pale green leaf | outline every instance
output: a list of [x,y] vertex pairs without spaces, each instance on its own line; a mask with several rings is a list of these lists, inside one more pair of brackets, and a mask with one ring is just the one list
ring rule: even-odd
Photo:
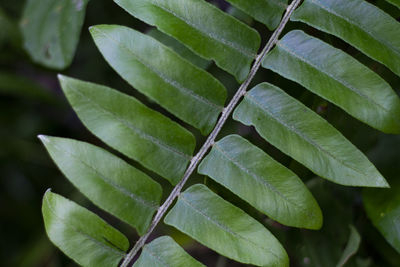
[[341,258],[336,266],[338,267],[342,267],[346,265],[350,258],[356,254],[359,248],[361,242],[361,238],[358,232],[354,226],[350,225],[350,234],[348,242],[342,255]]
[[164,220],[166,224],[171,225],[193,238],[204,245],[227,257],[243,263],[261,266],[288,266],[289,260],[287,255],[284,249],[276,238],[261,224],[241,210],[220,197],[203,185],[198,184],[191,187],[179,196],[178,202],[167,215]]
[[380,62],[385,65],[395,73],[400,76],[400,24],[392,17],[373,5],[364,0],[305,0],[293,15],[292,20],[304,22],[316,28],[334,35],[342,39],[372,58]]
[[191,158],[195,145],[195,138],[190,132],[163,115],[150,109],[134,98],[107,87],[70,78],[60,75],[60,83],[65,94],[80,119],[87,128],[107,144],[129,157],[137,161],[147,168],[169,180],[172,184],[176,184],[181,178]]
[[175,267],[205,267],[204,265],[197,261],[184,251],[171,237],[167,236],[163,236],[158,238],[150,243],[144,246],[140,257],[135,263],[132,267],[164,267],[168,266]]
[[191,64],[182,58],[173,51],[153,38],[129,28],[115,25],[98,25],[90,29],[95,42],[105,58],[114,69],[131,85],[164,107],[179,118],[201,130],[204,135],[210,132],[223,108],[226,97],[226,91],[222,84],[205,71]]
[[274,30],[279,24],[281,19],[284,12],[287,7],[287,0],[255,0],[251,1],[247,0],[226,0],[234,6],[248,14],[258,21],[264,23],[270,30]]
[[193,52],[191,50],[175,39],[164,33],[155,28],[151,28],[146,34],[152,37],[160,42],[165,45],[169,47],[182,57],[189,61],[193,64],[200,68],[204,69],[208,68],[211,64],[211,61],[206,60],[202,58]]
[[387,187],[388,185],[384,178],[361,152],[338,131],[324,119],[278,88],[267,83],[262,83],[246,94],[245,98],[234,112],[234,119],[240,121],[246,125],[253,125],[261,136],[275,147],[304,165],[318,175],[339,184],[354,186],[381,187]]
[[364,205],[368,216],[374,225],[391,245],[400,253],[400,182],[394,178],[390,189],[372,189],[364,190],[363,197]]
[[219,67],[234,75],[239,81],[243,81],[247,76],[249,72],[251,62],[255,59],[260,43],[260,37],[257,32],[243,23],[203,0],[113,0],[128,12],[139,19],[151,25],[155,25],[158,29],[180,41],[192,50],[201,56],[207,59],[213,59]]
[[267,56],[263,62],[263,66],[274,71],[287,78],[299,83],[311,91],[315,93],[340,107],[356,118],[379,130],[389,133],[400,133],[400,100],[396,93],[391,89],[390,85],[375,73],[342,51],[332,47],[316,38],[310,36],[301,31],[292,31],[285,36],[277,45],[275,49]]
[[120,260],[125,256],[125,252],[129,247],[129,243],[126,237],[99,217],[93,213],[71,201],[57,194],[47,191],[43,199],[42,210],[45,228],[49,239],[62,251],[80,265],[85,266],[108,267],[117,266]]
[[199,167],[199,173],[207,175],[233,192],[259,210],[267,215],[271,218],[285,225],[313,229],[319,229],[322,225],[322,213],[316,201],[301,180],[291,171],[273,159],[260,149],[253,145],[245,139],[236,135],[231,135],[215,143],[210,153],[203,161]]
[[64,69],[70,65],[75,53],[84,19],[86,6],[89,0],[62,0],[28,0],[24,10],[20,25],[24,41],[24,47],[34,61],[47,67],[57,69]]
[[161,186],[155,182],[148,176],[107,151],[93,145],[83,142],[62,138],[43,136],[39,136],[54,161],[67,178],[85,195],[98,206],[107,211],[136,228],[140,234],[144,233],[150,224],[153,214],[157,210],[162,193]]

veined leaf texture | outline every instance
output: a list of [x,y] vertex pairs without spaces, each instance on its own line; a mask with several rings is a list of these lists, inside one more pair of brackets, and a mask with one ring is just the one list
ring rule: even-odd
[[[388,82],[375,71],[329,40],[322,31],[337,37],[346,45],[366,55],[369,60],[385,66],[396,75],[400,75],[400,24],[392,17],[365,0],[307,0],[303,1],[269,0],[226,0],[233,6],[259,22],[254,29],[205,0],[114,0],[129,14],[153,27],[145,33],[120,25],[98,25],[90,27],[90,33],[100,53],[119,76],[134,88],[127,95],[109,87],[60,75],[59,80],[64,94],[79,118],[89,131],[121,156],[82,141],[48,136],[40,136],[53,160],[72,184],[97,206],[136,229],[141,238],[129,252],[127,238],[90,211],[54,193],[46,192],[43,203],[43,214],[47,235],[67,255],[83,266],[205,266],[180,247],[181,243],[168,236],[163,236],[146,243],[151,233],[162,220],[201,244],[234,261],[259,266],[289,266],[289,259],[279,235],[268,229],[264,216],[285,226],[317,230],[323,226],[323,212],[301,174],[278,162],[266,149],[255,146],[247,136],[241,136],[231,128],[221,132],[227,120],[233,119],[241,123],[241,127],[252,126],[264,140],[265,145],[271,145],[321,178],[346,186],[385,188],[391,186],[366,156],[326,119],[298,99],[283,82],[278,87],[261,75],[254,79],[260,65],[285,79],[295,82],[312,96],[318,96],[331,103],[358,120],[382,132],[400,134],[400,99]],[[394,196],[389,203],[384,202],[385,216],[377,216],[374,200],[382,197],[369,189],[364,194],[368,215],[376,226],[397,250],[399,245],[393,235],[393,220],[397,210],[390,205],[397,200]],[[209,70],[218,68],[241,84],[235,96],[228,100],[224,79],[213,75]],[[350,237],[339,264],[345,264],[358,250],[360,238],[355,228],[351,228]],[[195,170],[216,182],[212,186],[196,182],[185,185]],[[267,26],[270,40],[264,49],[260,49],[261,40],[258,28]],[[164,178],[175,187],[172,191],[152,179]],[[247,206],[254,208],[251,214]]]

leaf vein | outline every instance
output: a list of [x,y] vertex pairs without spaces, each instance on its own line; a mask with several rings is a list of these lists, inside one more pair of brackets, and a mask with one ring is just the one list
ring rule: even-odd
[[148,207],[153,209],[157,209],[158,205],[147,200],[139,196],[134,194],[121,186],[115,183],[106,177],[87,162],[77,157],[73,154],[65,150],[63,150],[57,146],[58,145],[53,144],[54,147],[61,152],[63,152],[67,154],[71,157],[80,162],[91,170],[102,180],[106,183],[113,187],[125,195],[129,197],[135,201],[140,203]]
[[188,89],[177,81],[168,77],[161,72],[157,70],[150,64],[149,64],[144,60],[135,54],[135,52],[133,51],[128,47],[122,44],[107,34],[103,32],[102,32],[95,28],[97,31],[107,38],[115,43],[120,47],[124,49],[130,53],[136,60],[158,76],[165,82],[173,87],[177,89],[181,92],[199,101],[204,103],[209,106],[213,109],[220,111],[224,108],[223,107],[210,101],[210,100],[200,95],[189,89]]
[[279,115],[265,107],[254,98],[247,94],[246,97],[257,106],[262,110],[268,113],[273,119],[293,132],[298,136],[303,139],[308,143],[315,147],[322,152],[326,154],[336,161],[337,161],[345,166],[350,169],[362,175],[366,175],[365,174],[356,169],[352,166],[348,164],[344,161],[338,158],[329,152],[329,151],[322,147],[316,142],[310,138],[305,135],[302,134],[296,127],[289,125],[285,122],[281,118]]
[[356,21],[353,21],[351,18],[343,16],[332,9],[325,5],[321,2],[316,0],[310,0],[312,3],[316,5],[338,17],[346,21],[347,22],[356,26],[367,33],[371,37],[376,40],[391,48],[394,52],[400,56],[400,52],[397,47],[395,47],[390,43],[389,43],[382,39],[374,33],[373,33],[368,29],[363,26]]
[[248,58],[253,58],[257,55],[244,47],[238,44],[231,41],[225,39],[212,32],[208,32],[202,29],[201,26],[194,23],[179,15],[173,11],[159,3],[159,1],[155,0],[151,2],[157,7],[176,17],[195,29],[199,31],[200,33],[213,39],[218,42],[228,46],[232,48]]
[[72,89],[71,87],[69,88],[73,90],[84,98],[90,103],[98,107],[102,111],[111,115],[118,121],[130,129],[142,138],[147,140],[162,148],[175,154],[180,157],[186,159],[184,160],[189,160],[191,159],[191,155],[189,155],[177,150],[174,148],[166,144],[160,140],[153,136],[144,132],[130,123],[124,119],[121,118],[111,111],[107,109],[95,102],[94,102],[88,97],[79,91],[80,90]]
[[[70,223],[66,224],[66,219],[60,216],[56,213],[47,197],[46,200],[48,206],[50,210],[53,214],[56,217],[67,227],[69,227],[73,229],[76,232],[81,234],[92,241],[97,244],[104,249],[112,252],[121,256],[125,256],[126,254],[124,251],[116,247],[110,247],[106,245],[102,242],[86,233],[81,231],[81,230],[74,226]],[[102,237],[105,239],[106,239],[104,236]]]
[[275,254],[270,248],[267,248],[261,245],[257,244],[250,239],[248,239],[237,233],[236,233],[228,227],[224,225],[216,220],[210,217],[196,207],[191,204],[189,200],[188,200],[184,197],[183,193],[180,198],[182,199],[183,203],[184,203],[191,208],[197,213],[201,215],[218,227],[225,231],[226,232],[234,236],[244,240],[250,243],[256,247],[259,247],[265,250],[270,252],[273,256],[279,259],[280,257]]
[[285,45],[280,42],[276,45],[278,46],[288,53],[297,58],[301,61],[309,65],[317,71],[322,73],[336,81],[344,86],[349,89],[356,94],[365,99],[369,102],[376,106],[377,106],[382,109],[386,111],[384,112],[389,112],[387,108],[381,105],[380,103],[376,102],[368,96],[363,93],[345,81],[338,77],[336,77],[328,72],[327,72],[322,68],[317,66],[317,65],[310,61],[300,54],[297,53]]
[[266,186],[272,191],[280,197],[290,203],[299,208],[301,208],[298,204],[289,199],[284,195],[275,187],[267,181],[263,179],[253,172],[239,163],[239,162],[230,157],[229,156],[219,145],[217,142],[215,146],[214,146],[217,150],[221,152],[221,154],[225,157],[240,169],[250,175],[256,181]]

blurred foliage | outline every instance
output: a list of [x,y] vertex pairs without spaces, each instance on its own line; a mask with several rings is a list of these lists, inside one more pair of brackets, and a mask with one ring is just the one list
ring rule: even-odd
[[[78,139],[101,145],[99,141],[86,131],[67,104],[56,80],[57,72],[34,64],[23,48],[19,25],[25,1],[0,0],[0,236],[0,266],[76,266],[51,244],[45,235],[40,209],[42,197],[47,188],[51,187],[55,192],[60,193],[97,212],[113,224],[117,224],[116,220],[98,210],[80,195],[62,176],[39,143],[36,135],[40,133]],[[271,230],[287,249],[293,266],[337,266],[351,234],[349,225],[353,225],[362,238],[358,252],[345,266],[363,267],[368,266],[400,266],[400,255],[384,238],[367,217],[363,204],[361,189],[338,186],[316,177],[309,171],[268,144],[252,129],[232,121],[225,125],[221,136],[230,131],[235,130],[295,172],[307,183],[320,205],[324,215],[324,225],[321,231],[310,231],[284,227],[270,220],[214,182],[198,175],[193,177],[189,183],[204,182],[224,197],[262,222]],[[366,153],[388,181],[397,184],[400,178],[400,137],[382,134],[353,119],[337,108],[293,83],[267,70],[260,70],[253,83],[256,84],[263,80],[280,86],[327,119],[361,150]],[[166,114],[163,110],[131,88],[105,63],[91,39],[87,28],[91,25],[112,23],[134,27],[145,32],[150,29],[123,11],[111,1],[90,1],[76,55],[71,66],[63,74],[113,87],[135,96],[152,107]],[[205,264],[216,262],[218,267],[229,266],[242,266],[214,253],[167,226],[161,226],[153,236],[168,233],[192,255]],[[377,72],[391,84],[393,88],[400,89],[400,79],[381,65],[371,60],[340,40],[302,25],[295,25],[310,34],[316,36],[354,56],[360,61]],[[231,96],[238,86],[234,78],[207,62],[200,60],[199,64],[206,68],[226,86]],[[253,25],[265,39],[270,33],[264,26],[235,10],[229,12]],[[400,12],[386,1],[371,1],[399,20]],[[118,225],[131,239],[136,239],[135,234],[124,225]],[[375,193],[383,196],[393,194],[393,189],[380,189]],[[228,9],[226,2],[218,1],[218,7]],[[170,187],[159,178],[159,182],[169,191]],[[204,137],[197,136],[199,144],[204,141]],[[166,44],[174,45],[172,41],[165,39]],[[164,37],[153,32],[159,39]],[[400,230],[400,220],[396,226]]]

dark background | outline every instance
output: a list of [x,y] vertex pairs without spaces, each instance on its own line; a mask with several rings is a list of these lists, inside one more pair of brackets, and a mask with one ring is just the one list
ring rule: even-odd
[[[74,189],[55,167],[37,138],[38,133],[82,140],[106,147],[83,127],[63,96],[56,78],[57,72],[35,65],[23,50],[19,33],[12,38],[0,39],[0,266],[76,266],[49,242],[45,234],[41,214],[41,200],[45,191],[49,188],[97,212],[125,233],[133,242],[137,237],[135,232],[96,208]],[[334,185],[316,177],[306,169],[269,145],[251,129],[231,121],[225,127],[220,137],[227,133],[238,132],[266,151],[272,156],[293,170],[310,186],[324,213],[324,228],[318,232],[287,228],[271,221],[207,178],[196,176],[191,179],[191,183],[203,182],[266,225],[278,238],[288,251],[293,266],[335,266],[347,241],[349,233],[348,224],[354,224],[362,236],[362,244],[359,252],[348,266],[400,266],[400,257],[381,236],[368,220],[362,205],[361,190]],[[400,164],[400,138],[379,133],[349,117],[343,112],[295,84],[262,69],[255,79],[254,84],[267,81],[278,85],[326,118],[369,157],[389,180],[399,178]],[[81,79],[107,85],[137,97],[153,108],[163,111],[127,85],[104,61],[91,39],[87,30],[89,26],[99,24],[117,24],[126,25],[142,31],[148,30],[147,26],[129,15],[111,1],[92,0],[88,6],[81,38],[73,64],[61,73]],[[219,256],[169,227],[160,226],[152,238],[162,234],[170,234],[196,258],[209,266],[243,266]],[[337,39],[300,24],[290,23],[287,28],[300,28],[351,54],[385,78],[395,88],[400,88],[400,80],[384,67],[370,60],[351,47]],[[0,0],[0,7],[17,26],[25,1]],[[238,87],[236,80],[213,65],[208,70],[224,83],[231,95]],[[383,1],[371,1],[395,17],[400,18],[400,12]],[[252,26],[259,31],[264,41],[271,33],[262,25],[253,21]],[[166,195],[171,188],[165,181],[155,177],[163,186]],[[217,5],[226,11],[230,6],[223,1],[216,1]],[[205,138],[197,135],[199,144]]]

